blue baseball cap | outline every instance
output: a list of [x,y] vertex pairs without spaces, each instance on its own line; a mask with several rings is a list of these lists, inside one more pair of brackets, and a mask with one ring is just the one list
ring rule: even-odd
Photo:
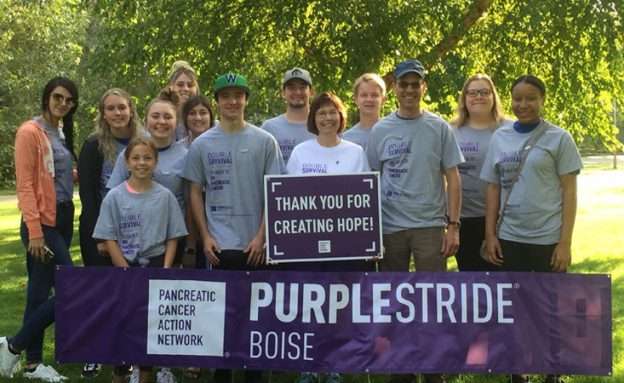
[[393,74],[396,79],[398,79],[409,73],[414,73],[418,75],[423,79],[425,78],[425,74],[426,72],[424,67],[420,61],[415,59],[409,59],[400,63],[396,66]]

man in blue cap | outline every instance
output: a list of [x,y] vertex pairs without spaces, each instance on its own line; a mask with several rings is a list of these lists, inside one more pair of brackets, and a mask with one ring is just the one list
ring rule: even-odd
[[[383,225],[385,254],[379,265],[381,271],[409,271],[410,260],[414,260],[416,271],[446,271],[446,258],[455,254],[459,245],[459,221],[461,194],[460,180],[457,165],[465,161],[449,124],[438,116],[421,108],[421,101],[427,89],[424,66],[417,60],[411,59],[399,63],[394,70],[394,89],[399,105],[398,110],[385,117],[374,125],[368,142],[367,153],[371,169],[381,171],[382,221]],[[445,381],[440,374],[425,374],[425,383],[439,383]],[[414,378],[410,375],[392,375],[391,383],[408,382]]]

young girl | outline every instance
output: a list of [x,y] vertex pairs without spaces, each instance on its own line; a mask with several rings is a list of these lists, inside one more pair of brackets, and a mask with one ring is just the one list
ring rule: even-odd
[[[109,191],[103,201],[100,213],[93,236],[96,239],[105,241],[107,249],[115,266],[122,267],[134,266],[143,267],[171,267],[176,253],[177,239],[187,235],[184,218],[175,197],[169,190],[151,179],[158,160],[158,151],[152,139],[137,137],[130,142],[124,153],[125,162],[130,174],[130,178]],[[151,381],[151,367],[140,367],[140,382]],[[115,368],[115,381],[123,381],[126,368]]]

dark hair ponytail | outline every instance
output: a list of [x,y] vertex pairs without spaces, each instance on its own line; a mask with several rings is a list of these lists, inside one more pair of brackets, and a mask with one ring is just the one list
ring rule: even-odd
[[537,88],[544,99],[546,95],[546,87],[543,81],[537,77],[528,73],[527,75],[523,75],[517,78],[513,83],[511,87],[512,93],[515,86],[521,83],[526,83],[531,85]]
[[79,94],[75,83],[68,78],[59,76],[52,79],[46,84],[43,90],[41,102],[41,109],[43,113],[49,112],[49,101],[53,90],[57,87],[63,87],[71,94],[73,101],[73,106],[63,118],[63,134],[65,138],[65,144],[75,160],[77,160],[74,150],[74,125],[73,116],[79,105]]

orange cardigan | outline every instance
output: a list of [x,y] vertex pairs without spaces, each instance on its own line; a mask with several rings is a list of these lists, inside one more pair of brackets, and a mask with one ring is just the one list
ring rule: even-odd
[[56,196],[54,182],[54,170],[53,155],[47,135],[42,127],[34,121],[30,120],[22,124],[17,130],[15,142],[15,156],[16,186],[18,205],[28,229],[30,239],[43,238],[42,225],[55,227],[56,221]]

